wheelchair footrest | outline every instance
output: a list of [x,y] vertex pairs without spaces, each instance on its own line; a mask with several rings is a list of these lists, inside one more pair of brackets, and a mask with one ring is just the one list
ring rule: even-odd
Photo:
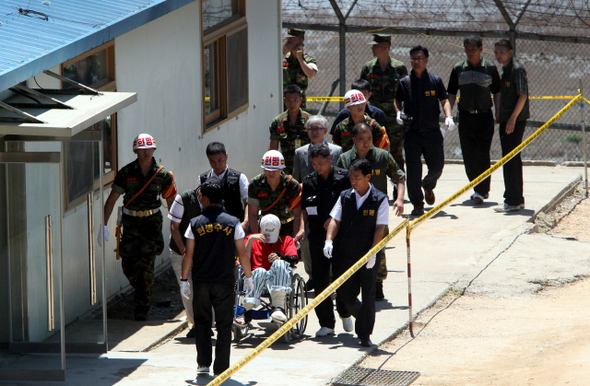
[[263,319],[269,319],[271,311],[267,309],[264,309],[260,310],[252,310],[252,319],[258,320]]

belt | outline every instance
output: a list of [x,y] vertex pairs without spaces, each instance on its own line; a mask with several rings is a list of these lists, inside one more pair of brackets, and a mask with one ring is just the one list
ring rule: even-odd
[[488,110],[459,110],[462,112],[466,112],[471,114],[475,114],[486,113],[490,112],[489,108]]
[[282,225],[283,223],[283,225],[289,223],[295,219],[292,216],[291,218],[284,220],[283,220],[280,221]]
[[161,210],[158,208],[150,210],[146,210],[136,211],[123,208],[123,213],[130,216],[135,217],[147,217],[159,212]]

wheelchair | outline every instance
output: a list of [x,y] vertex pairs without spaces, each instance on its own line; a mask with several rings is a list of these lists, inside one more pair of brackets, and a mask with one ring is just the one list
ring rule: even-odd
[[[244,299],[246,294],[243,288],[244,275],[239,266],[235,288],[234,322],[232,328],[233,342],[238,343],[244,338],[249,335],[249,331],[252,326],[250,322],[256,320],[271,320],[271,323],[275,325],[278,330],[284,323],[270,319],[272,308],[270,296],[267,290],[260,298],[261,304],[259,307],[248,311],[243,307]],[[286,294],[286,307],[285,314],[289,320],[294,316],[303,308],[307,305],[307,293],[305,280],[297,273],[292,273],[291,278],[290,290]],[[298,339],[302,337],[307,326],[307,320],[308,316],[306,315],[280,338],[284,343],[288,343],[293,339]],[[236,318],[244,318],[244,324],[240,324],[236,322]]]

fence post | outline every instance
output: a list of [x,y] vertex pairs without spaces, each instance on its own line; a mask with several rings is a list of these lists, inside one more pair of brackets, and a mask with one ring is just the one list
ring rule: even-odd
[[407,264],[408,298],[409,322],[408,321],[409,330],[411,337],[414,338],[413,327],[413,313],[412,302],[411,279],[411,258],[410,239],[411,227],[409,221],[406,228],[406,234],[407,256]]
[[[588,198],[588,177],[587,158],[587,154],[586,137],[585,132],[584,109],[584,98],[582,98],[580,102],[581,123],[582,139],[583,151],[584,171],[585,193],[585,197]],[[580,81],[579,93],[583,96],[583,83],[581,78]]]

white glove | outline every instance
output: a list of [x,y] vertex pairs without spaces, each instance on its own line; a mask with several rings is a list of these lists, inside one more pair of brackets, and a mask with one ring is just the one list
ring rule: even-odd
[[371,269],[375,266],[376,260],[376,255],[374,255],[367,261],[366,266],[367,269]]
[[454,130],[455,126],[455,123],[452,116],[447,116],[445,120],[445,124],[447,128],[448,131],[450,131]]
[[323,250],[324,256],[329,259],[333,258],[332,257],[333,245],[333,241],[331,240],[325,240],[325,244]]
[[402,112],[400,111],[398,111],[396,116],[396,120],[399,125],[403,125],[404,123],[401,117]]
[[443,128],[440,128],[440,131],[443,139],[445,138],[446,132]]
[[102,236],[103,230],[104,228],[104,237],[105,241],[109,241],[109,235],[108,226],[104,225],[103,229],[100,229],[98,235],[98,243],[102,248]]
[[247,277],[244,279],[243,288],[246,293],[246,296],[248,296],[253,292],[254,288],[253,278],[251,277]]
[[181,294],[185,299],[190,300],[191,291],[190,287],[190,283],[187,281],[181,281],[180,289],[181,293]]

